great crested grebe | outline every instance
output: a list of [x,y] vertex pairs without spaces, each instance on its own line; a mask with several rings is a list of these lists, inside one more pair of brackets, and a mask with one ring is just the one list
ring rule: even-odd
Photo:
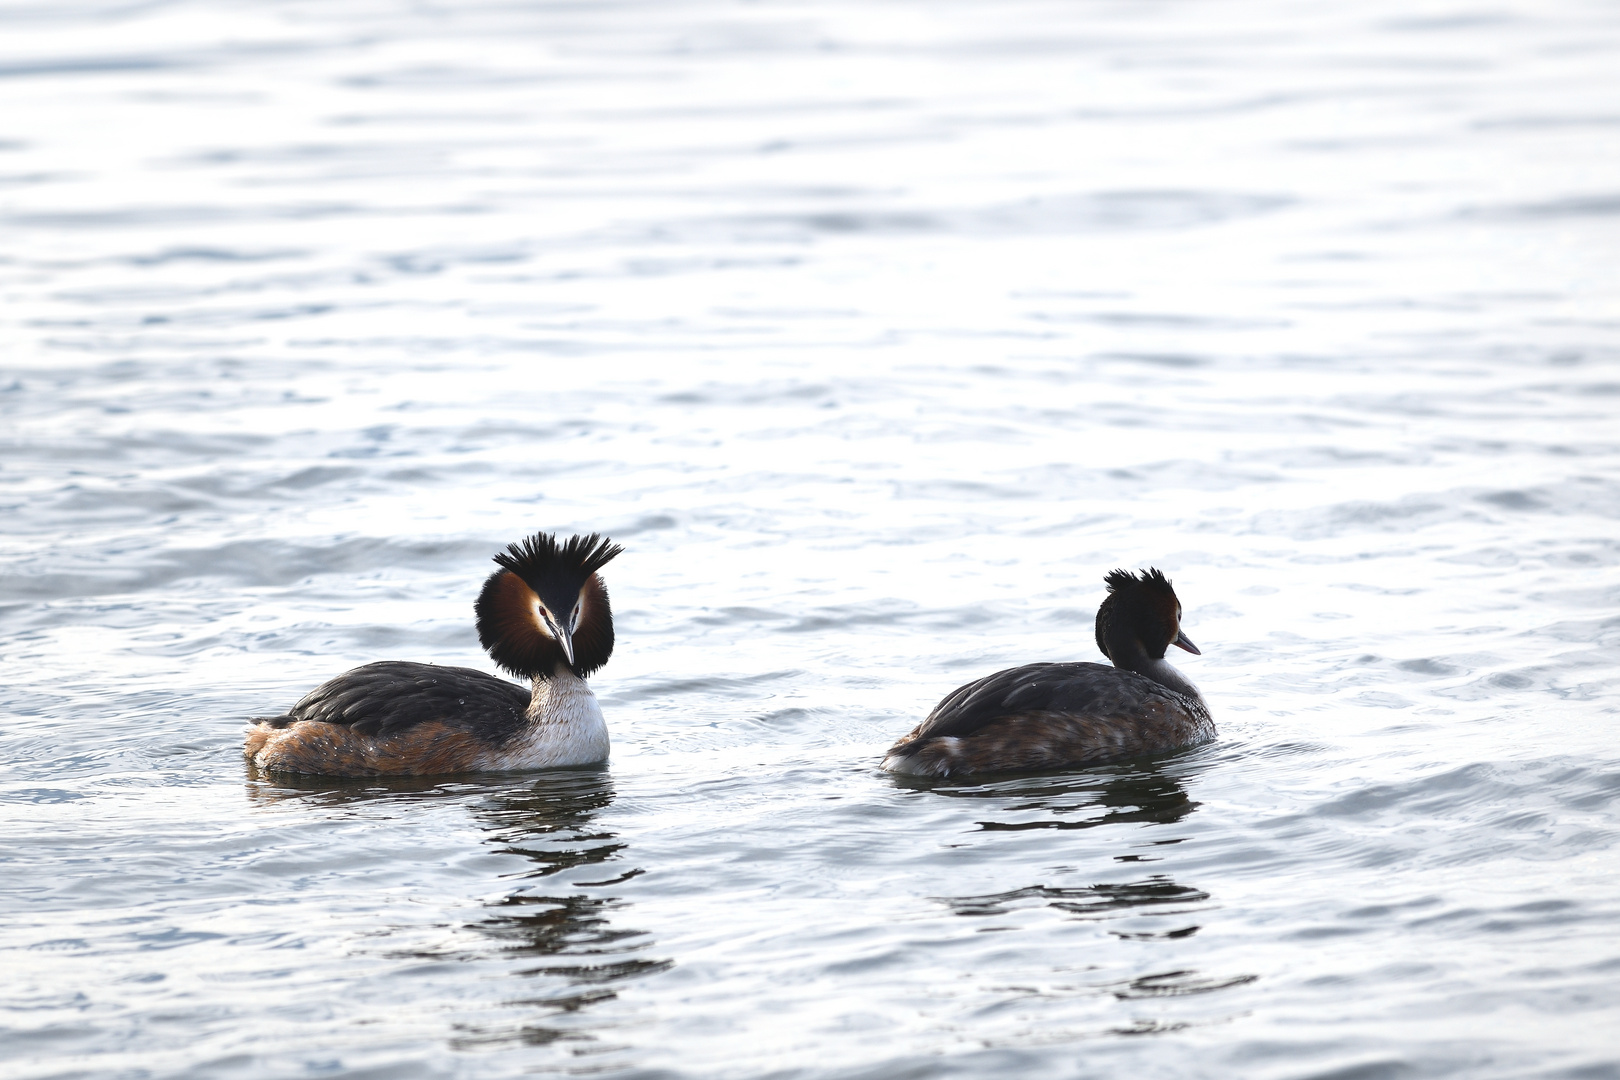
[[1095,633],[1098,647],[1115,667],[1083,662],[1031,664],[1004,670],[963,686],[946,696],[920,725],[888,750],[881,767],[892,772],[929,777],[1048,769],[1090,764],[1180,748],[1212,738],[1216,730],[1201,694],[1163,656],[1171,644],[1198,655],[1199,651],[1180,629],[1181,605],[1168,579],[1151,567],[1139,576],[1117,569],[1105,577],[1109,592],[1096,614]]
[[532,692],[478,670],[399,661],[378,662],[358,667],[315,688],[283,716],[253,720],[245,740],[246,759],[263,770],[335,776],[434,775],[482,771],[508,771],[600,763],[609,756],[609,736],[597,701],[584,680],[609,660],[615,641],[609,595],[597,571],[624,549],[599,535],[575,536],[560,544],[552,534],[537,533],[493,557],[500,568],[487,579],[474,607],[480,641],[497,664],[518,677],[532,680]]

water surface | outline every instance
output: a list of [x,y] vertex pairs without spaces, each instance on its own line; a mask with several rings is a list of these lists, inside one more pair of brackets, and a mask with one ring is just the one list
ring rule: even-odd
[[[10,1077],[733,1077],[1620,1077],[1620,422],[1620,19],[1610,5],[1569,1],[1501,6],[1116,3],[67,3],[0,8],[0,546],[0,1059]],[[539,529],[607,532],[628,549],[609,569],[620,648],[595,682],[615,743],[606,769],[408,782],[288,781],[245,772],[240,729],[347,667],[385,657],[489,667],[470,610],[495,550]],[[1213,705],[1221,739],[1185,754],[1057,775],[923,783],[878,772],[880,752],[957,684],[1030,659],[1095,659],[1090,626],[1108,569],[1151,565],[1175,579],[1200,656],[1179,660]]]

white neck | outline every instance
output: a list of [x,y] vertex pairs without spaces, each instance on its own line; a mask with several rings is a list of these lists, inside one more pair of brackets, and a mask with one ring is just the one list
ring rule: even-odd
[[609,755],[609,736],[597,701],[588,684],[560,663],[550,679],[535,679],[525,730],[499,753],[504,762],[501,768],[510,770],[592,764],[606,761]]

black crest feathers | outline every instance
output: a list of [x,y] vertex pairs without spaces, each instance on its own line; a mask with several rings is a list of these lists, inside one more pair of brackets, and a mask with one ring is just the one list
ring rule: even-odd
[[1139,589],[1149,589],[1159,592],[1175,595],[1171,583],[1162,572],[1155,568],[1149,568],[1138,575],[1123,569],[1115,569],[1105,576],[1104,580],[1110,594],[1114,594]]
[[583,536],[575,535],[560,545],[554,534],[542,532],[509,545],[507,550],[494,556],[496,563],[529,581],[532,588],[538,581],[554,575],[576,577],[581,582],[625,550],[621,546],[595,533]]

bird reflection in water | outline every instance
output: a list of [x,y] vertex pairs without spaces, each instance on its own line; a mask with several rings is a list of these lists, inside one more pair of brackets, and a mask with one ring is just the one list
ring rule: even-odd
[[977,822],[984,831],[1019,831],[1035,829],[1073,830],[1132,823],[1169,825],[1181,821],[1200,805],[1189,797],[1180,777],[1156,765],[1131,767],[1121,765],[1058,775],[1020,775],[999,780],[974,778],[973,782],[894,777],[894,785],[929,791],[935,795],[994,803],[997,819]]
[[[963,785],[934,784],[930,790],[941,796],[978,800],[994,807],[995,817],[977,822],[985,832],[1009,832],[1041,829],[1077,830],[1119,825],[1174,825],[1198,808],[1178,777],[1158,767],[1117,767],[1055,776],[1022,776],[997,782]],[[1148,912],[1166,916],[1189,916],[1210,894],[1196,888],[1179,884],[1162,874],[1151,874],[1137,880],[1068,887],[1037,884],[988,895],[936,898],[961,917],[1000,916],[1018,908],[1045,906],[1085,920],[1111,919]],[[1199,927],[1195,924],[1142,933],[1117,932],[1117,937],[1190,937]],[[1115,856],[1117,862],[1142,862],[1142,855]],[[1181,839],[1173,836],[1149,842],[1153,844],[1175,844]]]
[[[523,886],[488,904],[485,917],[460,925],[495,946],[495,958],[515,962],[511,973],[544,988],[540,993],[503,999],[503,1004],[531,1011],[513,1023],[457,1023],[452,1045],[461,1049],[592,1041],[596,1037],[578,1015],[591,1006],[614,999],[623,983],[668,969],[673,962],[644,955],[653,944],[647,933],[614,924],[628,904],[611,890],[643,872],[620,862],[627,846],[598,819],[616,796],[609,773],[599,768],[559,770],[513,782],[514,778],[375,778],[360,780],[256,774],[250,767],[250,798],[260,802],[315,798],[322,807],[390,800],[446,800],[464,802],[494,850],[531,861],[532,868],[516,876]],[[463,946],[400,954],[433,959],[491,959],[490,949]]]
[[[973,784],[908,784],[944,797],[975,800],[993,809],[993,818],[977,822],[985,832],[1013,832],[1038,829],[1077,830],[1115,826],[1171,826],[1183,820],[1197,808],[1179,777],[1159,763],[1146,766],[1120,766],[1058,776],[1026,776]],[[1173,942],[1196,935],[1210,894],[1159,872],[1081,885],[1032,884],[995,893],[933,898],[955,915],[987,922],[980,929],[987,932],[1015,930],[1018,911],[1043,908],[1071,920],[1111,923],[1108,933],[1119,940]],[[1085,984],[1077,990],[1107,994],[1124,1001],[1203,994],[1253,982],[1254,975],[1212,977],[1190,969],[1176,969]],[[1159,1025],[1113,1029],[1113,1034],[1144,1034],[1161,1030]],[[1139,854],[1114,855],[1116,863],[1135,864],[1154,860]],[[1170,835],[1144,841],[1150,846],[1181,843],[1183,837]]]
[[[641,955],[652,945],[646,932],[614,926],[610,916],[627,906],[624,901],[604,891],[643,873],[635,868],[590,875],[589,868],[615,861],[626,846],[595,820],[615,797],[611,779],[604,770],[552,773],[524,787],[502,792],[491,804],[474,809],[501,852],[523,856],[536,864],[524,878],[532,884],[492,904],[493,914],[472,928],[499,943],[505,955],[529,962],[514,974],[556,981],[556,992],[514,1003],[543,1008],[554,1016],[579,1012],[587,1006],[616,997],[618,984],[668,969],[673,962]],[[521,1040],[533,1044],[586,1036],[559,1026],[530,1024],[521,1028]],[[467,1043],[511,1039],[512,1032],[468,1032]],[[571,871],[587,871],[560,882],[556,876]]]

